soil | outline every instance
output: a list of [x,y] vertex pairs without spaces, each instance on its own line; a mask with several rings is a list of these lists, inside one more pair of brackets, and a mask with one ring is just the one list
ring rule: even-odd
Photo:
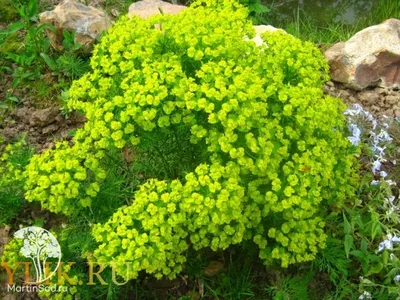
[[343,99],[347,105],[356,104],[360,104],[368,111],[376,117],[386,116],[392,118],[400,118],[400,90],[387,89],[379,87],[364,89],[365,90],[358,91],[348,88],[342,84],[330,81],[325,84],[324,89],[325,93],[335,97]]
[[71,131],[82,126],[85,121],[85,118],[77,113],[73,114],[67,118],[61,113],[59,108],[55,106],[42,109],[36,108],[28,102],[27,102],[8,115],[4,121],[0,126],[0,134],[7,142],[15,139],[24,134],[26,134],[27,140],[32,146],[36,148],[39,152],[47,148],[52,148],[57,140],[72,140]]

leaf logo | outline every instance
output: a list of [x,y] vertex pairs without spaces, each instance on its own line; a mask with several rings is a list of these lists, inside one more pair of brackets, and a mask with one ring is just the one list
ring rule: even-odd
[[[32,260],[32,263],[36,272],[35,282],[30,282],[30,284],[36,284],[41,283],[47,280],[55,274],[61,262],[61,248],[56,238],[48,231],[39,227],[31,226],[18,230],[14,235],[15,238],[22,239],[24,243],[20,251],[21,255]],[[55,264],[52,262],[56,262],[56,266],[50,270],[50,266]]]

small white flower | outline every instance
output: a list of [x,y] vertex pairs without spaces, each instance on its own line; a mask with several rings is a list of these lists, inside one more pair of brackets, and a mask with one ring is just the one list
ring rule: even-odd
[[361,300],[372,299],[371,294],[369,292],[365,291],[364,291],[362,295],[360,295],[358,299]]
[[400,275],[396,275],[394,278],[395,283],[400,283]]
[[385,182],[389,185],[397,185],[397,183],[391,180],[386,180]]
[[380,177],[385,178],[389,175],[384,171],[380,171]]
[[378,160],[377,160],[373,162],[372,167],[372,172],[375,173],[379,171],[380,171],[381,166],[381,162]]
[[393,243],[400,243],[400,238],[395,235],[394,237],[390,232],[387,236],[387,238],[379,244],[378,252],[380,252],[384,250],[385,249],[393,250]]

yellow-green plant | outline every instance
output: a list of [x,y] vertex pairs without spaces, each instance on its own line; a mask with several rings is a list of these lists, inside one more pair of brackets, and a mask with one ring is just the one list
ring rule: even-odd
[[136,17],[123,17],[112,27],[95,49],[91,61],[92,71],[73,83],[70,92],[69,108],[83,111],[87,119],[86,126],[76,132],[73,147],[64,142],[55,149],[34,158],[27,170],[27,200],[41,202],[44,207],[56,212],[71,213],[83,206],[90,206],[107,175],[102,159],[113,148],[130,148],[141,152],[143,143],[156,132],[167,137],[179,131],[177,141],[187,141],[196,145],[202,155],[187,153],[199,166],[190,170],[183,170],[174,177],[152,179],[141,186],[131,205],[120,208],[108,222],[95,226],[93,234],[99,245],[94,255],[101,262],[116,262],[118,273],[127,279],[135,278],[140,270],[160,276],[174,277],[181,270],[187,247],[221,249],[251,239],[260,247],[260,257],[268,264],[280,261],[282,266],[312,260],[319,249],[324,247],[326,238],[323,219],[328,205],[339,206],[354,193],[353,150],[345,137],[344,106],[339,100],[323,94],[322,84],[328,77],[328,66],[319,50],[310,43],[305,43],[281,31],[263,34],[264,45],[259,47],[248,39],[254,36],[254,30],[247,18],[247,10],[232,0],[199,1],[175,16],[162,15],[143,20]]
[[4,187],[17,184],[19,182],[23,181],[24,177],[23,173],[25,165],[27,164],[32,151],[28,146],[24,138],[14,143],[10,143],[6,145],[0,156],[0,172],[2,176],[0,180],[0,187],[4,188]]
[[[0,257],[0,261],[1,265],[7,264],[7,267],[14,271],[18,268],[20,262],[24,261],[24,257],[21,255],[20,250],[22,248],[23,244],[23,240],[15,238],[11,238],[3,247],[3,251]],[[24,269],[20,265],[19,269]],[[22,271],[19,273],[23,273],[23,270]]]
[[20,209],[24,201],[23,196],[24,193],[23,188],[25,180],[24,170],[34,152],[34,150],[29,146],[24,138],[23,138],[15,142],[5,145],[0,154],[0,209],[2,213],[0,216],[0,224],[6,224]]

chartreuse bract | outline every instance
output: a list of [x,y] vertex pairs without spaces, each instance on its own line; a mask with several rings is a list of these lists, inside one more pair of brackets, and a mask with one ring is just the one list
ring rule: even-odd
[[55,212],[69,214],[93,204],[108,173],[102,159],[113,149],[131,149],[139,152],[144,141],[155,132],[170,134],[178,129],[189,137],[186,141],[196,145],[204,155],[191,155],[197,166],[190,170],[183,170],[173,178],[151,178],[140,186],[130,204],[121,208],[105,223],[94,226],[93,235],[98,244],[93,257],[100,262],[114,262],[118,273],[126,279],[136,278],[141,269],[157,277],[166,276],[173,279],[182,269],[187,248],[219,250],[250,239],[260,248],[260,256],[266,264],[278,263],[283,266],[313,260],[320,249],[325,247],[324,218],[330,205],[339,207],[354,194],[354,149],[345,137],[344,107],[340,100],[324,95],[321,86],[327,78],[328,67],[320,51],[310,43],[303,42],[281,31],[263,34],[264,45],[258,47],[250,40],[255,34],[246,9],[232,0],[218,1],[198,1],[177,15],[158,15],[145,20],[134,17],[123,17],[108,31],[94,51],[91,61],[92,71],[73,83],[70,92],[69,109],[82,111],[87,119],[85,126],[77,131],[72,145],[61,141],[55,149],[34,157],[27,169],[26,197],[30,201],[40,201],[43,207]]

